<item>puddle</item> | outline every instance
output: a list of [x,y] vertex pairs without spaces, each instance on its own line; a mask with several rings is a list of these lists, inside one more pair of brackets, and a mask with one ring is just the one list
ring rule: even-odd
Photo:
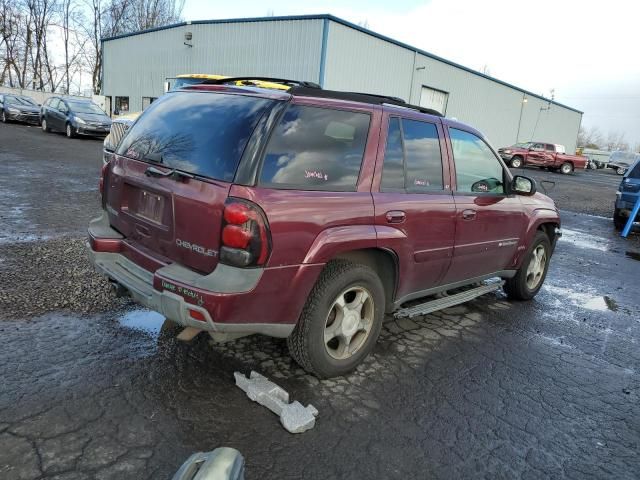
[[579,248],[592,249],[602,251],[609,251],[609,241],[604,238],[591,235],[583,232],[567,229],[563,229],[563,235],[559,241],[562,242],[568,242]]
[[157,312],[146,310],[136,310],[127,313],[121,317],[119,319],[120,324],[125,327],[145,332],[154,337],[157,337],[165,320],[165,317]]
[[626,256],[634,260],[640,261],[640,253],[638,252],[627,251],[625,254]]
[[556,306],[560,307],[565,304],[567,300],[577,307],[593,311],[599,311],[603,312],[608,311],[618,312],[618,305],[612,298],[607,295],[603,296],[582,292],[578,292],[574,290],[552,285],[547,285],[543,287],[551,296],[555,297],[556,302]]

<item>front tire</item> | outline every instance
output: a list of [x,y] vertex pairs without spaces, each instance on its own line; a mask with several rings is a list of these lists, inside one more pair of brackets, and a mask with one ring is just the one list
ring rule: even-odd
[[73,126],[69,123],[67,123],[66,126],[66,134],[67,138],[73,138],[76,136],[76,132]]
[[307,371],[322,379],[344,375],[355,369],[373,349],[379,335],[385,310],[385,301],[384,288],[378,275],[368,266],[341,260],[328,263],[310,294],[296,327],[287,340],[289,351],[294,360]]
[[566,162],[561,165],[560,170],[561,173],[567,175],[565,174],[570,174],[573,170],[573,166],[571,163],[567,162]]
[[520,168],[522,165],[522,158],[520,157],[515,157],[511,159],[511,167],[514,168]]
[[47,123],[46,118],[43,118],[41,122],[41,128],[43,132],[48,133],[51,131]]
[[1,118],[3,123],[8,123],[9,121],[5,111],[3,109]]
[[507,279],[504,286],[504,290],[508,297],[514,300],[529,300],[535,297],[543,284],[548,270],[549,262],[551,255],[551,245],[548,237],[543,231],[538,231],[535,236],[531,246],[521,266],[514,277]]
[[622,167],[617,167],[616,169],[616,173],[619,175],[624,175],[626,172],[626,168]]

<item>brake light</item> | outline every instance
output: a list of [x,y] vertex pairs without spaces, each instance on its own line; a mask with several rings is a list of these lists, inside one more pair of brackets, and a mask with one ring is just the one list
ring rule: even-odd
[[239,267],[255,267],[265,265],[268,259],[271,249],[271,241],[269,228],[266,217],[260,207],[249,201],[230,197],[226,202],[223,217],[222,240],[220,251],[220,262]]

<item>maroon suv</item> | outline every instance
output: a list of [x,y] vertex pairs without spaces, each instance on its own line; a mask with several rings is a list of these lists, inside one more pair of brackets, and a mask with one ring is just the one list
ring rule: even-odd
[[189,328],[184,336],[207,330],[215,340],[224,340],[255,333],[287,338],[290,352],[300,366],[321,377],[341,375],[353,369],[373,349],[384,318],[408,302],[473,285],[495,276],[505,280],[504,289],[511,299],[531,299],[542,286],[559,231],[560,218],[552,200],[536,191],[534,181],[511,173],[481,133],[468,126],[390,97],[329,91],[305,85],[294,86],[288,92],[226,85],[203,85],[167,94],[149,107],[122,139],[113,158],[104,166],[100,181],[104,212],[89,225],[90,254],[96,267],[138,302]]

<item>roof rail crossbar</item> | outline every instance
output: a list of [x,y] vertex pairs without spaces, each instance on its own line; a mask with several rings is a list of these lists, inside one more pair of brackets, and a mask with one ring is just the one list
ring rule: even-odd
[[262,81],[282,84],[294,87],[299,86],[312,89],[321,89],[321,86],[313,82],[278,78],[255,76],[240,76],[236,77],[231,77],[219,79],[209,79],[204,82],[206,84],[218,84],[222,85],[230,83],[242,82],[246,82],[247,85],[252,85],[252,81]]
[[441,113],[435,110],[406,103],[403,99],[397,97],[374,94],[354,92],[335,91],[320,89],[310,89],[303,86],[296,86],[287,91],[292,95],[315,97],[343,100],[354,101],[378,105],[389,105],[402,107],[418,111],[422,113],[442,117]]

